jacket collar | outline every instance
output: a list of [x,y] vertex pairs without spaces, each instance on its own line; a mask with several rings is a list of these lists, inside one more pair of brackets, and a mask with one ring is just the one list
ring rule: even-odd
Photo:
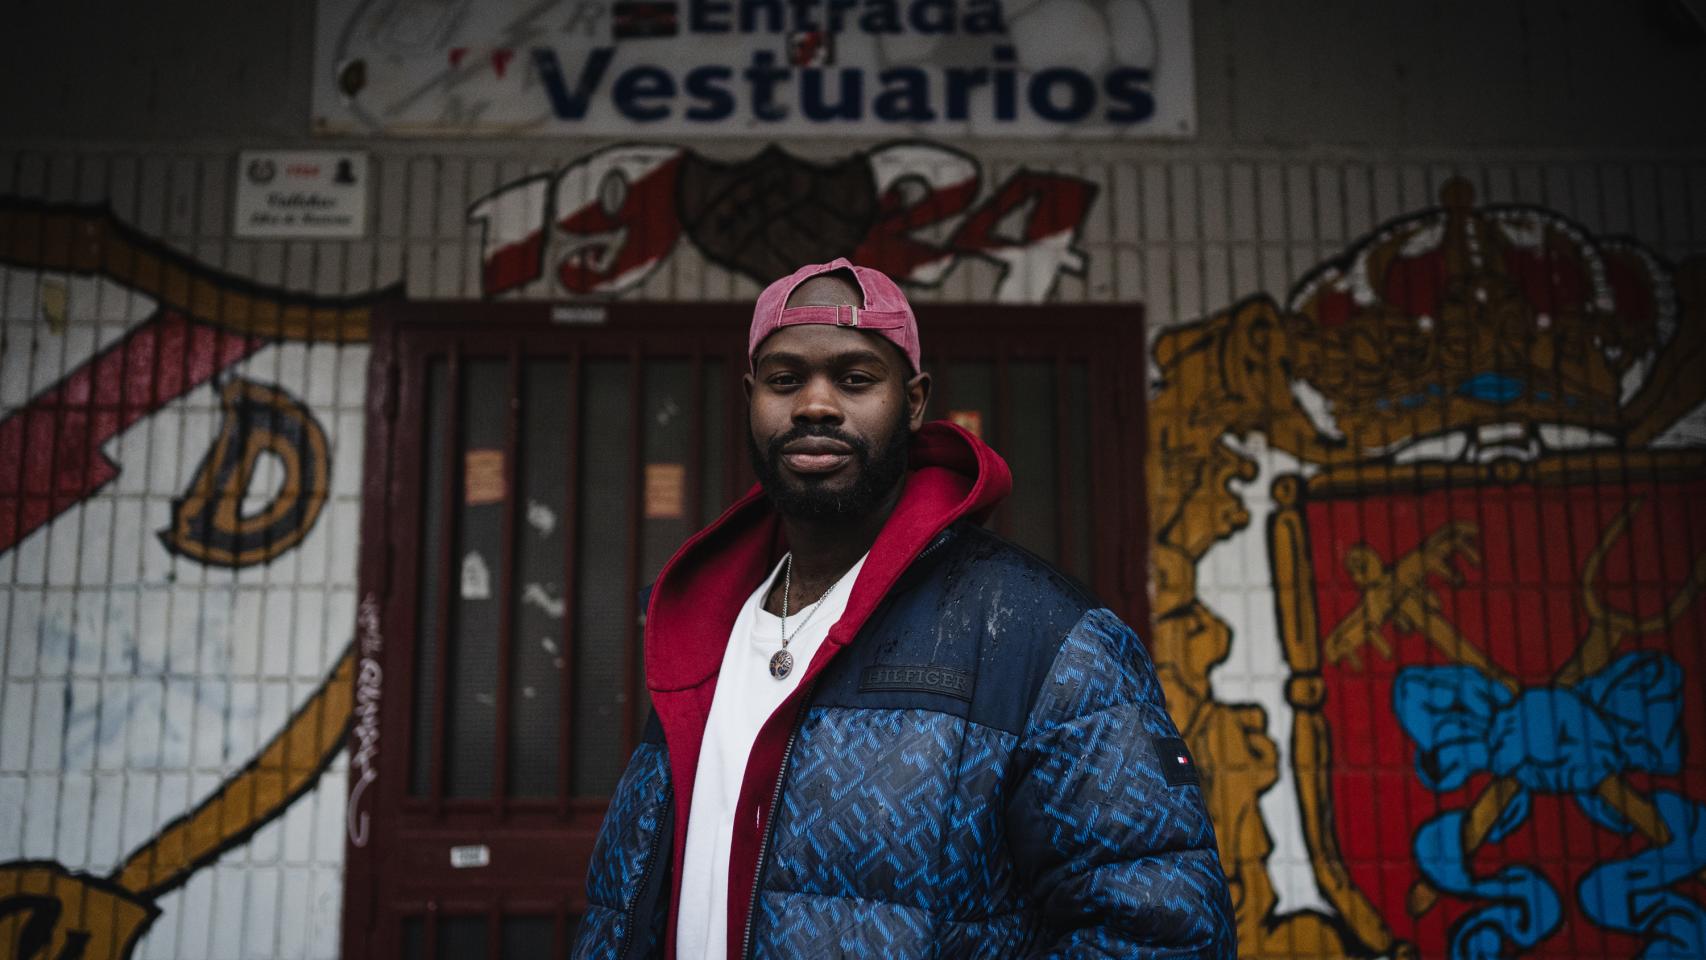
[[[650,594],[645,621],[645,662],[648,688],[655,694],[690,689],[714,679],[720,667],[729,631],[742,603],[785,550],[779,519],[761,489],[756,485],[711,524],[683,544],[663,568]],[[1011,475],[1004,460],[978,438],[945,420],[926,423],[913,438],[909,455],[910,468],[900,500],[878,536],[853,588],[843,615],[827,637],[812,667],[818,668],[851,639],[917,555],[948,526],[961,518],[980,522],[1011,489]]]

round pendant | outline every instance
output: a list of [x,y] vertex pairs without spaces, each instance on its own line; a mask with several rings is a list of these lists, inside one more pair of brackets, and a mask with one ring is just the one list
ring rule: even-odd
[[780,680],[786,678],[791,671],[795,660],[788,651],[784,649],[776,652],[769,661],[769,671],[773,678]]

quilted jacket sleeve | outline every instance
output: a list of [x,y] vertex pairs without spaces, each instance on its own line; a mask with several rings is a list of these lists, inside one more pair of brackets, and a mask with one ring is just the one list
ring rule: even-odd
[[1157,745],[1177,736],[1147,652],[1132,630],[1103,608],[1089,612],[1071,629],[1043,681],[1019,748],[1018,778],[1008,811],[1008,829],[1018,875],[1045,920],[1047,941],[1038,945],[1037,955],[1049,957],[1233,957],[1236,946],[1232,910],[1212,828],[1199,786],[1190,782],[1169,783]]
[[587,908],[579,926],[571,956],[576,960],[607,960],[621,954],[637,958],[651,956],[646,950],[624,949],[631,941],[656,943],[665,911],[642,908],[649,892],[655,902],[657,883],[667,869],[658,862],[669,854],[663,848],[674,818],[668,779],[668,755],[660,743],[644,742],[638,745],[614,791],[590,858],[586,887]]

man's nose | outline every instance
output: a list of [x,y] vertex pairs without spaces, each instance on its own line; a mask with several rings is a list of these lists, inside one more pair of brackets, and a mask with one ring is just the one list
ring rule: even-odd
[[796,422],[825,422],[840,423],[843,418],[839,395],[829,377],[825,376],[810,377],[797,394],[793,417]]

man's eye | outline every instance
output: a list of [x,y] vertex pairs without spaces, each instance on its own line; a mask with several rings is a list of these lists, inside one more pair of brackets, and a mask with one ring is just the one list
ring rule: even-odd
[[792,374],[781,373],[773,375],[766,380],[770,385],[778,387],[793,386],[799,384],[799,378]]
[[860,386],[872,384],[876,382],[875,378],[863,373],[857,372],[845,374],[842,379],[844,383]]

